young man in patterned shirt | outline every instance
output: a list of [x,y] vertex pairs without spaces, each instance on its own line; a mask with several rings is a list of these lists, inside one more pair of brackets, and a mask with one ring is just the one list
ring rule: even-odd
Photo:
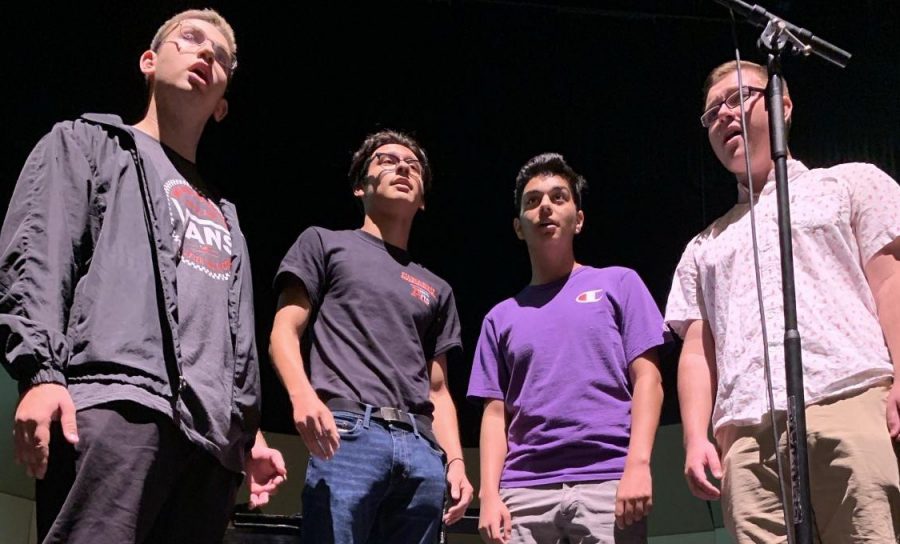
[[[739,542],[783,541],[786,534],[775,454],[784,455],[785,386],[782,301],[775,187],[764,95],[768,75],[764,67],[744,61],[741,67],[749,143],[742,138],[737,65],[730,61],[711,71],[704,88],[705,108],[701,119],[715,156],[738,180],[738,204],[689,242],[675,273],[666,311],[666,322],[685,340],[677,374],[686,453],[685,476],[694,495],[705,500],[722,498],[726,525]],[[871,164],[853,163],[811,170],[789,156],[788,171],[799,330],[801,334],[812,498],[816,531],[823,542],[894,542],[897,534],[900,480],[893,442],[900,432],[897,360],[900,355],[900,186]],[[760,254],[760,275],[768,330],[773,384],[781,444],[775,448],[764,388],[763,351],[749,220],[749,199],[754,198]],[[793,105],[786,91],[783,111],[789,124]],[[721,491],[708,480],[707,470],[722,481]],[[750,176],[745,172],[745,153],[750,157]],[[717,445],[708,440],[710,421]]]

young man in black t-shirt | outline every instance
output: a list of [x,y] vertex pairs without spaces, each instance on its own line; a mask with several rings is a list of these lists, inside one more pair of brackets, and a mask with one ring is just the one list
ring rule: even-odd
[[[271,356],[291,399],[295,426],[312,456],[303,493],[304,542],[317,543],[394,542],[413,543],[435,542],[440,529],[441,515],[448,485],[452,502],[442,519],[449,525],[461,517],[472,498],[472,488],[465,475],[454,404],[447,389],[446,353],[460,346],[460,328],[452,291],[445,281],[411,260],[406,250],[414,215],[422,208],[431,173],[425,151],[408,135],[386,130],[369,136],[353,156],[350,174],[354,195],[361,200],[366,215],[360,230],[334,231],[313,227],[303,232],[284,258],[274,281],[280,298],[271,336]],[[301,353],[300,340],[309,328],[310,351]]]

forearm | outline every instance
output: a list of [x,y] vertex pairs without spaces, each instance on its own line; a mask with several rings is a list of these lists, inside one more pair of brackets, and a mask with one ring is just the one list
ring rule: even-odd
[[459,436],[457,413],[451,396],[448,389],[446,387],[431,392],[430,399],[434,405],[433,422],[433,429],[439,444],[446,454],[448,461],[463,457]]
[[292,401],[316,394],[305,372],[303,359],[300,349],[300,335],[291,327],[281,327],[275,326],[272,331],[270,341],[270,355],[277,373]]
[[876,296],[878,312],[878,316],[889,352],[894,365],[894,381],[900,383],[900,272],[895,272],[882,284]]
[[707,440],[708,436],[710,419],[714,403],[717,384],[717,373],[715,357],[715,345],[712,333],[707,322],[700,320],[691,323],[687,330],[679,362],[677,383],[685,443],[698,439]]
[[699,357],[682,357],[679,364],[677,381],[681,416],[685,441],[695,438],[707,438],[714,397],[714,390],[715,376],[711,373],[706,361]]
[[631,423],[631,434],[626,462],[626,466],[636,464],[649,465],[655,437],[659,422],[663,398],[663,389],[659,372],[640,376],[634,385],[633,393]]
[[502,472],[508,449],[504,402],[500,400],[487,401],[484,411],[480,434],[480,463],[481,483],[479,495],[483,500],[486,495],[498,494]]

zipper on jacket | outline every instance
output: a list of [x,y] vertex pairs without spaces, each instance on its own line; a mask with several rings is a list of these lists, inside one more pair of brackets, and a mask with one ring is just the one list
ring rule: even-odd
[[[134,146],[129,149],[137,170],[139,186],[143,201],[145,224],[147,225],[149,242],[155,269],[154,273],[158,288],[163,291],[162,295],[165,299],[161,266],[159,260],[158,248],[160,243],[159,234],[153,222],[151,212],[153,204],[149,192],[149,186],[144,169],[142,158],[137,150],[132,135],[126,131]],[[163,302],[158,300],[160,316],[161,331],[163,336],[164,352],[168,349],[172,358],[171,365],[167,361],[166,366],[169,374],[170,386],[173,378],[177,376],[177,387],[173,387],[173,402],[177,402],[186,385],[186,381],[184,377],[179,359],[179,351],[174,342],[175,327],[171,317],[166,310]],[[166,324],[168,324],[168,338],[166,334]]]

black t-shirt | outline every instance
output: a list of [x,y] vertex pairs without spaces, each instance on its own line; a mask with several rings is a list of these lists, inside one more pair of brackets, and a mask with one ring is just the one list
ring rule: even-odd
[[[195,165],[144,133],[135,129],[136,142],[142,153],[152,161],[153,166],[163,183],[169,206],[169,218],[162,219],[171,221],[176,260],[178,315],[178,330],[181,352],[181,369],[186,385],[181,397],[188,409],[188,414],[182,414],[187,425],[202,435],[226,436],[233,422],[229,408],[232,396],[234,366],[229,319],[229,294],[232,281],[232,241],[225,218],[216,202],[216,196],[200,177]],[[233,456],[238,452],[225,452],[224,455]]]
[[429,416],[434,408],[428,398],[429,376],[426,362],[460,345],[460,325],[452,290],[446,282],[425,268],[411,261],[407,252],[362,231],[335,231],[314,227],[302,233],[283,259],[275,278],[276,292],[291,278],[305,286],[311,303],[310,346],[308,355],[312,385],[323,400],[340,397],[378,406],[390,406]]

